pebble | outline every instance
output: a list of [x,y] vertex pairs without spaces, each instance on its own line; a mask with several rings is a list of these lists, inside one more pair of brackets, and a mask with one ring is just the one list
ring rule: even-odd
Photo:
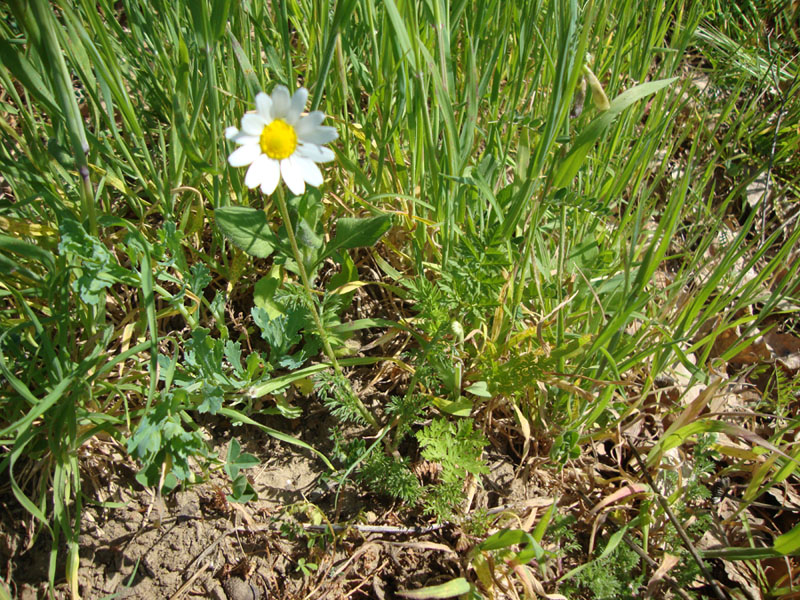
[[259,590],[256,586],[237,577],[231,577],[227,580],[226,580],[223,586],[229,600],[260,600],[261,594]]

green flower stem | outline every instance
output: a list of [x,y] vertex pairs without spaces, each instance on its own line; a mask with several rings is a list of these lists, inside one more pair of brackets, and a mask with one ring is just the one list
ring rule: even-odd
[[[294,233],[288,210],[287,204],[283,194],[283,190],[279,187],[277,191],[278,204],[281,216],[286,226],[286,230],[306,295],[307,302],[323,344],[324,349],[337,375],[342,375],[342,370],[331,346],[325,329],[313,298],[313,294],[303,261]],[[355,393],[351,390],[359,411],[368,424],[377,431],[380,427],[375,419]]]

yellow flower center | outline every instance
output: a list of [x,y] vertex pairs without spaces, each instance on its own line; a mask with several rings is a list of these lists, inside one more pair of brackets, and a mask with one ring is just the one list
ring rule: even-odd
[[293,127],[282,120],[276,119],[263,128],[260,138],[260,146],[263,153],[273,159],[280,160],[287,158],[293,154],[297,146],[297,137]]

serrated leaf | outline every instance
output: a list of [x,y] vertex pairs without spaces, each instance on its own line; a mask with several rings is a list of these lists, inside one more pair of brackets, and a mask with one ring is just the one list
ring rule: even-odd
[[202,263],[197,263],[191,266],[191,275],[189,279],[190,288],[195,295],[198,297],[212,280],[210,273],[210,271],[206,265]]
[[222,390],[216,386],[203,385],[202,396],[203,400],[197,408],[198,412],[215,415],[221,407],[224,399]]
[[305,322],[297,310],[290,311],[289,314],[281,314],[273,318],[267,311],[253,306],[251,313],[254,321],[261,331],[262,337],[270,346],[270,360],[277,360],[288,353],[290,349],[301,341],[300,330]]
[[133,283],[130,271],[119,265],[115,257],[99,239],[87,233],[81,224],[71,218],[65,218],[60,224],[59,228],[61,239],[58,248],[61,254],[71,253],[81,258],[80,269],[75,271],[79,274],[72,283],[72,289],[80,295],[82,300],[88,304],[99,305],[105,302],[105,290],[115,282],[120,281],[127,283]]
[[224,235],[236,246],[249,255],[260,258],[266,258],[270,256],[280,241],[270,227],[265,212],[261,210],[249,207],[221,207],[214,211],[215,222]]
[[187,363],[196,365],[200,368],[204,378],[224,384],[230,384],[228,377],[222,372],[223,346],[223,341],[210,336],[210,330],[199,327],[192,332],[191,340],[187,340]]
[[242,359],[241,344],[238,342],[234,342],[231,340],[226,340],[224,346],[224,353],[225,357],[231,365],[237,376],[241,378],[245,377],[245,372],[242,367]]

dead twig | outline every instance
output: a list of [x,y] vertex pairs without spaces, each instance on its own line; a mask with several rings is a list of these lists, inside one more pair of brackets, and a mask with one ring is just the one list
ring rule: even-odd
[[196,581],[208,568],[212,566],[212,561],[208,561],[203,564],[201,568],[194,572],[188,580],[182,585],[178,589],[170,598],[170,600],[178,600],[188,591],[193,587]]

